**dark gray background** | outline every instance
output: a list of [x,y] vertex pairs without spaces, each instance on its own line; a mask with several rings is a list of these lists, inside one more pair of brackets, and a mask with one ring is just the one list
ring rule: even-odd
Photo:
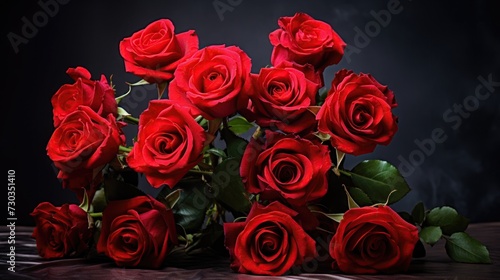
[[[43,10],[38,1],[21,1],[14,6],[3,4],[3,52],[7,62],[2,80],[2,160],[7,167],[16,171],[16,205],[18,224],[32,225],[33,221],[28,215],[39,202],[48,201],[56,205],[76,201],[72,192],[62,189],[52,164],[46,154],[45,147],[53,131],[50,98],[62,84],[73,82],[65,73],[68,67],[85,66],[96,80],[102,74],[112,76],[119,94],[127,90],[125,83],[137,81],[136,77],[126,73],[117,48],[120,40],[159,18],[171,18],[178,33],[192,28],[197,31],[201,47],[213,44],[238,45],[252,58],[253,72],[268,64],[272,49],[267,34],[276,29],[279,16],[291,16],[296,12],[305,12],[316,18],[330,23],[348,45],[359,47],[359,53],[353,53],[325,72],[325,80],[328,85],[337,69],[346,68],[359,72],[372,73],[380,82],[388,85],[395,92],[399,107],[394,111],[399,117],[399,130],[389,147],[378,147],[374,153],[360,157],[348,157],[347,164],[352,166],[363,159],[385,159],[398,166],[419,149],[415,141],[430,138],[434,129],[441,129],[446,136],[446,141],[436,144],[434,151],[423,157],[414,172],[404,172],[412,190],[395,208],[409,211],[416,202],[424,201],[427,207],[450,205],[475,222],[500,221],[500,176],[498,158],[500,151],[500,87],[493,88],[494,92],[485,100],[474,100],[475,89],[480,83],[477,77],[492,75],[493,81],[500,81],[500,26],[496,1],[418,1],[400,0],[399,14],[392,14],[390,22],[378,30],[373,29],[368,43],[360,47],[356,33],[376,23],[372,12],[387,10],[388,1],[344,1],[322,0],[281,1],[222,0],[216,1],[114,1],[72,1],[58,5],[58,10],[41,22],[37,31],[15,52],[6,35],[12,32],[21,36],[25,17],[30,21]],[[477,106],[465,116],[452,112],[453,120],[444,119],[443,114],[466,100]],[[147,98],[129,99],[129,110],[136,113],[147,106]],[[237,5],[221,14],[214,7],[214,2]],[[126,133],[134,133],[129,127]]]

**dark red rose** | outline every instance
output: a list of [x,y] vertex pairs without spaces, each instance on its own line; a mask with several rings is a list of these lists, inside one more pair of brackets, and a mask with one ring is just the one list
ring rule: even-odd
[[316,247],[315,242],[302,228],[295,220],[297,213],[278,202],[273,202],[267,206],[263,206],[255,202],[245,222],[224,223],[225,245],[230,253],[231,263],[230,268],[240,273],[247,273],[263,275],[282,275],[289,271],[293,266],[300,265],[316,256]]
[[304,13],[297,13],[292,17],[281,17],[278,22],[280,28],[270,33],[269,38],[271,43],[274,47],[272,54],[271,61],[274,66],[284,61],[292,61],[301,64],[311,64],[321,73],[328,66],[336,64],[340,61],[344,53],[345,43],[342,39],[333,29],[330,25],[325,22],[315,19]]
[[54,126],[57,127],[66,116],[74,111],[81,105],[89,107],[102,117],[106,117],[110,114],[117,116],[117,104],[115,98],[115,93],[113,89],[109,84],[105,76],[101,74],[101,79],[97,81],[91,80],[91,74],[86,68],[80,67],[70,68],[65,72],[76,81],[72,84],[66,84],[60,87],[56,93],[52,97],[51,101],[53,108],[53,116]]
[[169,84],[169,98],[179,103],[188,106],[195,106],[194,114],[201,115],[208,119],[221,118],[229,116],[236,113],[239,100],[243,94],[251,88],[250,74],[251,68],[251,61],[247,54],[239,48],[235,46],[214,45],[206,47],[198,51],[191,57],[181,64],[180,64],[175,73],[175,79]]
[[414,248],[419,239],[417,227],[405,221],[393,210],[387,206],[382,206],[374,207],[370,206],[368,207],[354,208],[347,211],[344,215],[330,244],[330,254],[335,261],[333,266],[345,273],[356,274],[367,274],[394,273],[405,272],[409,267],[411,261]]
[[103,213],[101,231],[97,245],[97,249],[98,253],[103,253],[114,261],[119,267],[160,268],[164,263],[166,257],[173,247],[177,242],[177,238],[174,217],[171,209],[167,209],[165,205],[156,200],[150,196],[138,196],[130,199],[111,201],[108,203]]
[[264,144],[259,140],[252,138],[247,146],[241,161],[240,172],[244,185],[248,192],[255,194],[261,194],[261,199],[273,198],[277,193],[293,206],[303,206],[307,203],[320,198],[326,194],[328,186],[327,175],[332,166],[327,146],[295,136],[266,131]]
[[95,170],[100,169],[106,164],[110,162],[117,154],[120,145],[124,143],[124,135],[121,130],[113,115],[109,114],[107,118],[103,118],[89,107],[85,106],[79,106],[77,110],[69,114],[54,131],[47,145],[47,153],[49,157],[60,171],[64,173],[70,173],[82,170]]
[[253,89],[248,96],[251,101],[250,112],[240,111],[248,120],[254,120],[260,126],[282,131],[286,133],[300,133],[313,130],[316,126],[315,116],[308,108],[316,105],[316,96],[321,80],[319,76],[311,65],[300,65],[286,61],[284,61],[272,68],[262,68],[258,75],[252,74]]
[[48,202],[42,202],[35,208],[31,214],[34,218],[36,224],[32,236],[36,241],[38,252],[41,257],[45,259],[53,259],[80,256],[88,251],[91,238],[93,234],[93,230],[89,227],[87,213],[77,205],[73,204],[67,204],[57,207]]
[[204,129],[194,120],[189,107],[184,107],[171,100],[164,99],[160,100],[154,100],[149,103],[149,107],[140,114],[137,140],[127,158],[128,165],[137,172],[145,174],[148,181],[152,186],[157,188],[165,184],[172,188],[188,171],[202,160],[202,153],[206,137]]
[[392,109],[397,106],[393,92],[375,80],[371,75],[362,73],[358,75],[350,71],[344,69],[336,73],[326,99],[324,103],[321,107],[316,117],[318,121],[318,128],[320,132],[330,135],[331,144],[339,150],[348,154],[359,155],[369,153],[373,151],[377,145],[388,145],[391,141],[398,129],[397,122],[397,117],[393,114]]
[[150,83],[160,83],[167,82],[173,79],[173,74],[177,66],[184,60],[198,50],[199,43],[198,38],[194,30],[190,30],[179,34],[175,34],[173,23],[167,19],[161,19],[151,23],[141,30],[136,32],[130,37],[124,38],[119,45],[120,53],[124,60],[126,71],[144,79]]

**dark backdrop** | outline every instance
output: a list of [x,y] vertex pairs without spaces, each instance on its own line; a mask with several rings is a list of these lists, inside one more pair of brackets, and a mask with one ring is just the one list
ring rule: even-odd
[[[123,94],[127,89],[124,83],[137,81],[136,77],[126,73],[117,48],[120,40],[159,18],[171,18],[179,32],[194,28],[200,37],[200,48],[212,44],[238,45],[252,58],[253,72],[268,64],[272,48],[267,35],[276,28],[279,16],[290,16],[297,12],[305,12],[332,25],[349,46],[346,55],[340,64],[327,70],[324,77],[328,84],[335,72],[341,68],[370,73],[395,92],[399,106],[394,112],[399,116],[400,129],[389,146],[377,148],[374,153],[361,157],[349,157],[347,163],[352,165],[366,158],[385,159],[401,167],[412,189],[409,195],[394,207],[400,210],[410,210],[417,201],[424,201],[427,207],[450,205],[475,222],[500,221],[500,175],[498,162],[500,137],[500,26],[496,1],[412,1],[408,0],[354,1],[312,0],[292,1],[221,0],[193,1],[98,1],[42,0],[38,1],[20,1],[14,6],[3,3],[3,53],[7,60],[2,81],[2,160],[7,168],[16,171],[16,214],[19,224],[32,225],[29,214],[39,202],[49,201],[56,205],[76,201],[73,193],[62,189],[53,166],[45,151],[46,144],[53,130],[50,98],[62,84],[73,82],[65,73],[68,67],[85,66],[97,78],[102,74],[112,76],[118,92]],[[137,112],[147,106],[147,100],[143,97],[129,102],[129,111]],[[430,140],[434,134],[441,132],[440,142]],[[20,41],[10,42],[15,36]],[[32,23],[37,29],[28,29]],[[1,214],[6,215],[5,207]]]

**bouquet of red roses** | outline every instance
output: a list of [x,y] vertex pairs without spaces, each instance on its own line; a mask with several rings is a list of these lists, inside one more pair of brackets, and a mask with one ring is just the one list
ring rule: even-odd
[[[364,160],[350,169],[344,167],[345,156],[370,154],[378,145],[388,145],[398,129],[398,118],[392,113],[397,104],[394,92],[369,74],[339,68],[332,80],[325,81],[324,70],[341,62],[346,44],[330,25],[303,13],[278,19],[278,28],[268,35],[273,48],[269,64],[253,74],[251,58],[238,46],[212,45],[200,48],[196,31],[177,32],[169,19],[158,19],[120,42],[119,49],[127,71],[141,79],[129,84],[130,91],[122,95],[116,94],[113,84],[103,75],[96,81],[84,67],[69,68],[67,73],[75,82],[61,86],[52,98],[54,131],[47,145],[47,154],[58,169],[62,187],[72,189],[81,201],[81,205],[67,204],[57,207],[48,202],[40,203],[32,213],[37,223],[33,233],[40,256],[49,259],[88,256],[103,256],[121,267],[158,268],[169,265],[167,256],[175,249],[191,253],[208,248],[222,248],[230,260],[230,268],[240,273],[279,275],[301,271],[310,264],[324,264],[332,272],[373,274],[405,272],[413,258],[425,255],[424,243],[432,245],[445,238],[447,254],[455,261],[475,263],[490,263],[488,250],[465,232],[469,221],[447,205],[428,210],[420,202],[410,213],[394,211],[390,206],[404,197],[411,190],[395,166],[383,160]],[[132,88],[155,84],[158,93],[149,100],[147,109],[134,117],[119,103],[133,93]],[[137,126],[137,134],[129,140],[123,131],[124,126]],[[140,188],[139,180],[144,175],[148,188]],[[318,258],[320,249],[327,250],[327,258]]]

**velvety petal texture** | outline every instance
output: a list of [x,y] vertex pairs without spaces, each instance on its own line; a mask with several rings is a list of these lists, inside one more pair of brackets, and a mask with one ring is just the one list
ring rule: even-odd
[[286,135],[275,132],[266,131],[265,139],[251,139],[245,150],[240,167],[240,173],[245,187],[248,192],[255,194],[260,194],[262,199],[269,199],[279,195],[292,205],[297,206],[304,206],[308,203],[322,197],[326,194],[328,187],[327,174],[331,168],[332,164],[327,146],[323,145],[319,141],[315,142],[292,135]]
[[272,52],[271,61],[273,65],[277,65],[283,61],[292,61],[301,64],[309,64],[313,65],[315,69],[321,73],[328,66],[336,64],[340,61],[343,56],[346,45],[342,38],[337,34],[329,24],[323,21],[315,19],[309,15],[304,13],[297,13],[291,17],[281,17],[278,21],[279,29],[272,32],[269,36],[270,42],[274,47]]
[[374,207],[370,206],[368,207],[354,208],[347,211],[340,223],[335,234],[330,243],[329,253],[334,260],[334,266],[345,273],[356,274],[373,274],[406,272],[410,264],[415,246],[419,239],[418,232],[418,228],[402,219],[393,209],[388,206],[382,206]]
[[391,110],[397,106],[393,92],[375,80],[371,75],[362,73],[356,74],[349,70],[343,69],[336,73],[335,77],[332,81],[331,88],[324,103],[321,107],[316,117],[318,121],[318,130],[323,133],[330,135],[330,140],[332,145],[339,150],[346,153],[356,155],[366,154],[374,151],[377,145],[388,145],[391,141],[398,129],[397,122],[397,118]]
[[231,261],[231,268],[237,272],[264,275],[282,275],[289,271],[294,265],[300,265],[304,262],[313,258],[317,255],[315,242],[302,228],[295,220],[297,213],[278,202],[273,202],[266,206],[254,203],[250,212],[245,222],[228,223],[224,223],[225,244],[230,253]]
[[202,159],[202,152],[206,138],[204,129],[194,120],[189,107],[182,106],[171,100],[162,99],[164,100],[154,100],[150,102],[148,108],[140,116],[137,140],[127,158],[128,165],[137,172],[145,174],[148,181],[152,186],[158,188],[163,185],[167,185],[171,188],[193,167],[199,163]]
[[91,169],[101,166],[107,163],[116,155],[119,145],[122,144],[122,135],[114,117],[109,114],[107,119],[100,116],[87,106],[81,106],[76,110],[65,118],[59,127],[56,128],[48,142],[47,149],[47,153],[50,158],[58,168],[65,172],[71,172],[79,168]]
[[174,24],[168,19],[160,19],[149,24],[143,29],[136,32],[121,41],[119,47],[120,53],[124,60],[126,71],[140,77],[150,83],[162,83],[171,81],[174,77],[173,73],[179,64],[194,53],[198,49],[199,45],[198,37],[194,30],[191,30],[176,34]]
[[104,166],[115,158],[118,152],[119,146],[124,144],[125,138],[120,125],[112,114],[108,114],[106,118],[102,117],[91,108],[87,106],[79,106],[76,110],[66,116],[54,131],[49,140],[46,148],[48,157],[53,161],[55,166],[60,170],[58,177],[63,179],[63,186],[76,191],[81,199],[83,193],[81,188],[92,189],[92,184],[95,185],[99,179],[99,172]]
[[212,45],[199,50],[179,66],[175,72],[175,79],[169,84],[169,98],[180,104],[193,107],[196,115],[203,115],[206,119],[211,119],[227,117],[236,113],[240,97],[250,90],[251,86],[250,76],[251,66],[251,60],[245,52],[236,46]]
[[63,84],[51,98],[51,102],[53,109],[53,119],[55,127],[59,126],[63,119],[69,114],[75,111],[80,106],[88,106],[98,114],[105,118],[110,114],[116,117],[117,115],[117,104],[115,100],[115,93],[113,89],[109,84],[105,76],[102,74],[100,80],[95,81],[91,79],[91,74],[85,67],[78,67],[74,68],[70,68],[65,72],[74,80],[74,84]]
[[320,86],[321,80],[318,74],[310,64],[304,65],[300,65],[292,62],[284,61],[277,66],[268,68],[262,68],[258,75],[252,74],[252,82],[253,88],[249,93],[249,108],[239,111],[249,120],[254,120],[259,126],[288,133],[303,134],[310,132],[316,128],[316,122],[314,114],[307,109],[316,104],[316,95]]

